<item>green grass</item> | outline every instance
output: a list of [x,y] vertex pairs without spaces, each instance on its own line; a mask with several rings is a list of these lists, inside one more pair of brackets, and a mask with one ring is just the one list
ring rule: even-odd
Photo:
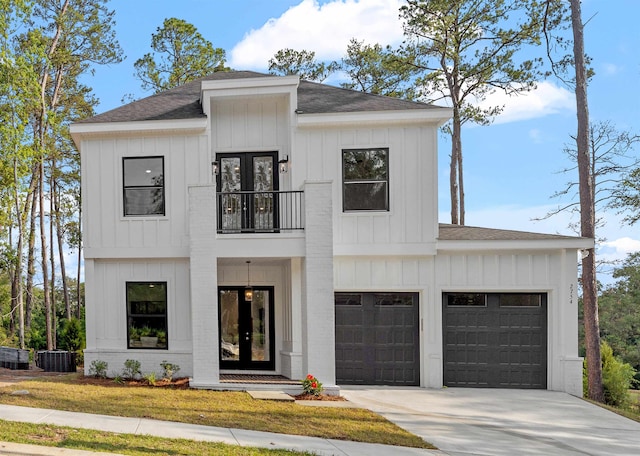
[[632,420],[640,422],[640,390],[629,390],[630,400],[629,406],[625,407],[615,407],[610,405],[604,404],[587,399],[590,402],[601,407]]
[[[0,389],[0,403],[22,406],[119,416],[156,419],[229,428],[234,428],[344,440],[423,448],[434,448],[429,444],[371,411],[360,409],[303,406],[294,403],[254,400],[247,393],[198,390],[125,386],[109,381],[101,385],[83,384],[79,374],[50,379],[26,381]],[[29,390],[29,395],[10,395],[13,390]]]
[[169,439],[140,435],[109,433],[105,432],[48,425],[10,422],[0,420],[0,441],[55,447],[59,448],[76,449],[139,456],[208,456],[213,454],[223,456],[278,456],[311,455],[311,453],[243,447],[218,443],[204,442],[181,439]]

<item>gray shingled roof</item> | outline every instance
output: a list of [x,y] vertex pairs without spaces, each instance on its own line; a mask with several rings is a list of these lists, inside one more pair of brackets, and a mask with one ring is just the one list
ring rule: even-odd
[[516,241],[555,240],[573,240],[580,239],[579,237],[518,231],[457,225],[447,224],[439,224],[439,234],[438,239],[445,241],[507,241],[511,240]]
[[[275,77],[277,76],[249,71],[233,71],[229,72],[218,72],[175,88],[134,102],[78,122],[79,123],[95,123],[163,120],[174,120],[200,118],[205,116],[199,101],[202,81],[208,81],[264,77]],[[298,90],[298,111],[302,113],[326,113],[426,109],[438,109],[435,106],[388,97],[369,94],[301,80]]]

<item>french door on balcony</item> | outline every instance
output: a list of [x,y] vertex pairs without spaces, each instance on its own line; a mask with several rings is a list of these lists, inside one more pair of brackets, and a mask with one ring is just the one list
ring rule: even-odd
[[246,152],[248,153],[218,154],[216,158],[218,162],[217,190],[220,194],[218,201],[219,232],[236,232],[273,231],[278,228],[277,212],[277,200],[274,196],[274,191],[278,191],[277,160],[277,152]]

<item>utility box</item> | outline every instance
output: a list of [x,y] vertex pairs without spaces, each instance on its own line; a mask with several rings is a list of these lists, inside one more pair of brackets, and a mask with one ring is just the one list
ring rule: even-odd
[[74,352],[53,350],[54,351],[38,351],[36,355],[36,366],[47,372],[76,372],[76,353]]
[[0,367],[8,368],[14,370],[18,369],[23,370],[29,370],[29,351],[10,347],[6,347],[2,346],[4,347],[0,347]]

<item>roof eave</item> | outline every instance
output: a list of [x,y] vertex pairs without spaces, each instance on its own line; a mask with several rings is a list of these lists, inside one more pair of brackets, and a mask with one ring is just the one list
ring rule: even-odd
[[594,247],[595,243],[593,239],[580,237],[574,238],[551,239],[535,240],[437,240],[437,252],[450,251],[460,252],[465,251],[503,251],[526,250],[556,250],[569,249],[573,250],[590,249]]
[[125,122],[80,123],[75,123],[70,126],[70,133],[77,146],[81,140],[86,139],[119,135],[123,134],[132,135],[142,135],[151,133],[168,135],[173,134],[192,134],[205,132],[208,124],[208,117],[196,118],[170,120],[156,120]]
[[426,109],[374,111],[341,112],[319,113],[307,113],[296,111],[297,115],[297,123],[298,127],[312,127],[341,126],[353,124],[434,124],[439,127],[448,121],[453,113],[451,108],[435,107],[430,109]]

